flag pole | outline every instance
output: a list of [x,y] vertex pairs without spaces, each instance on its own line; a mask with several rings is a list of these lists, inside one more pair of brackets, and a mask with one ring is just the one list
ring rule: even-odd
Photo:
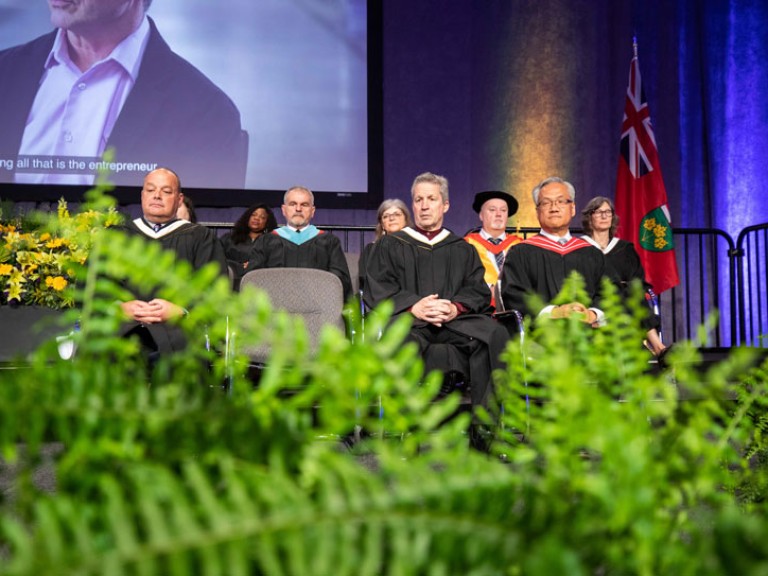
[[638,58],[638,46],[637,39],[636,35],[633,35],[633,52],[634,58]]

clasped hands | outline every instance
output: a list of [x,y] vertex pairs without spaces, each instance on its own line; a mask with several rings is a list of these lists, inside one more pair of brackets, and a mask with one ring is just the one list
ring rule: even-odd
[[444,323],[449,322],[458,316],[458,308],[449,300],[439,298],[437,294],[433,294],[425,297],[420,300],[413,305],[410,310],[414,317],[439,327]]
[[554,306],[550,313],[550,317],[554,319],[570,318],[572,315],[576,315],[579,320],[585,323],[595,326],[597,321],[597,314],[582,304],[577,302],[571,302],[565,304]]
[[131,319],[144,324],[162,323],[172,318],[179,317],[185,313],[183,308],[164,299],[156,298],[147,302],[139,300],[134,300],[121,303],[121,307],[124,313]]

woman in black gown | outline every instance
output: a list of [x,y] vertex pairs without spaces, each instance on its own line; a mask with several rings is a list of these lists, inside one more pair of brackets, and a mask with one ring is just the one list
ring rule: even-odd
[[[619,223],[612,201],[605,197],[599,196],[591,199],[582,212],[582,226],[585,233],[584,239],[602,251],[605,256],[605,273],[618,288],[621,296],[626,300],[630,297],[630,286],[633,280],[640,280],[647,291],[651,286],[647,283],[641,261],[632,243],[618,238],[614,235]],[[658,330],[660,326],[658,317],[650,313],[644,326],[647,330],[645,345],[655,356],[659,356],[666,350],[666,346],[662,343]]]

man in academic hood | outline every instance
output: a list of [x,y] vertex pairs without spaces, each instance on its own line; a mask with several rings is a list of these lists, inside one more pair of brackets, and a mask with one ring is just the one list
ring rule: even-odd
[[268,234],[262,235],[253,243],[247,271],[259,268],[292,267],[319,269],[329,271],[338,277],[342,283],[345,300],[352,296],[352,284],[348,266],[339,239],[334,235],[320,230],[310,222],[315,215],[314,195],[310,189],[302,186],[295,186],[288,189],[284,195],[282,212],[287,224]]
[[[558,177],[548,177],[531,191],[541,229],[540,233],[527,239],[513,247],[508,253],[503,267],[502,296],[506,309],[514,309],[532,317],[548,316],[552,318],[566,318],[576,314],[582,321],[596,327],[604,323],[604,314],[598,306],[599,289],[604,270],[604,258],[601,252],[583,239],[572,236],[569,227],[575,213],[575,190],[572,184]],[[554,303],[567,277],[574,271],[579,273],[584,280],[588,300],[583,302]],[[546,303],[542,309],[532,309],[529,305],[529,294],[536,294]]]
[[502,191],[485,191],[476,194],[472,207],[478,214],[482,227],[480,231],[467,234],[464,239],[475,248],[485,269],[485,280],[492,293],[492,305],[499,310],[501,286],[500,278],[505,258],[510,248],[521,241],[521,237],[506,233],[508,219],[518,211],[518,201],[511,195]]
[[[160,243],[163,248],[174,252],[177,258],[188,261],[195,270],[211,262],[217,263],[222,275],[226,276],[227,266],[223,248],[214,232],[206,227],[177,217],[177,210],[184,200],[179,178],[175,172],[167,168],[158,168],[145,176],[141,194],[142,216],[125,224],[124,231],[128,234],[140,236],[146,240]],[[183,316],[187,311],[175,303],[151,294],[136,294],[134,299],[121,303],[121,307],[128,320],[123,331],[124,335],[135,334],[149,352],[166,353],[183,349],[186,343],[181,328],[168,320]]]

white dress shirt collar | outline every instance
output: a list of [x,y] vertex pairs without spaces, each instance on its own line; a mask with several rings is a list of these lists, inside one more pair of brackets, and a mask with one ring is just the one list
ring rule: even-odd
[[[136,81],[144,52],[148,41],[150,30],[148,19],[145,15],[138,28],[119,43],[108,56],[96,63],[92,67],[108,60],[112,60],[120,64],[131,77],[132,81]],[[72,62],[69,52],[69,46],[66,40],[66,31],[59,28],[55,40],[45,64],[45,68],[49,69],[55,65],[62,64],[81,74],[76,65]]]
[[[488,240],[489,240],[494,237],[489,234],[483,229],[480,230],[480,235],[483,239]],[[498,238],[502,241],[507,237],[506,232],[503,232]]]
[[559,236],[546,232],[542,229],[539,233],[543,236],[555,242],[560,243],[563,238],[566,242],[570,241],[572,236],[568,230],[565,235]]

